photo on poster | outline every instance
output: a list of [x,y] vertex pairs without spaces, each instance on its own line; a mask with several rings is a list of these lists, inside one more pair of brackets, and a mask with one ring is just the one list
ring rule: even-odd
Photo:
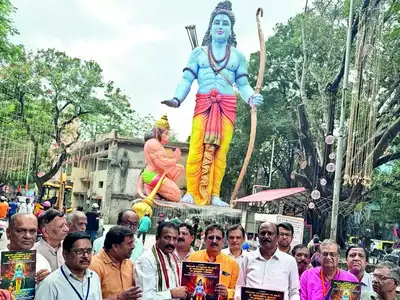
[[360,300],[361,298],[361,287],[360,283],[346,281],[332,280],[331,283],[331,300]]
[[217,300],[218,296],[215,291],[220,278],[220,264],[213,263],[193,262],[183,262],[182,269],[182,276],[181,285],[188,287],[188,293],[187,300]]
[[1,269],[0,273],[1,281],[0,287],[1,289],[10,291],[14,296],[16,300],[29,300],[35,298],[35,285],[36,263],[36,250],[28,250],[24,251],[1,251]]
[[256,288],[242,287],[241,290],[241,300],[284,300],[284,292],[278,291],[265,290]]

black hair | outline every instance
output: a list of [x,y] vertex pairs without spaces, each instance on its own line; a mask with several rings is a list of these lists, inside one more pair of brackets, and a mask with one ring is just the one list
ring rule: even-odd
[[124,241],[126,236],[127,237],[133,237],[134,233],[129,229],[125,227],[117,225],[113,227],[107,232],[104,243],[104,249],[107,250],[111,250],[113,244],[121,245]]
[[359,248],[363,249],[365,256],[367,262],[368,262],[369,254],[366,248],[360,245],[352,245],[348,247],[346,251],[346,260],[348,257],[349,253],[351,249]]
[[123,210],[118,213],[117,220],[117,225],[121,225],[122,221],[122,218],[125,213],[129,211],[132,211],[132,209],[125,209]]
[[63,250],[67,252],[70,252],[73,247],[75,242],[81,239],[86,239],[90,241],[92,243],[90,236],[90,235],[85,232],[71,232],[73,233],[69,233],[65,238],[62,245],[63,245]]
[[193,226],[187,223],[182,223],[179,225],[179,229],[180,228],[184,227],[188,229],[191,236],[193,236],[195,234]]
[[292,225],[290,223],[286,222],[283,222],[277,225],[278,231],[279,234],[279,228],[282,228],[287,230],[291,232],[292,235],[294,235],[294,229]]
[[85,209],[81,206],[78,206],[77,209],[77,211],[82,211]]
[[205,230],[205,237],[207,237],[209,232],[213,230],[220,230],[222,234],[223,239],[225,236],[224,231],[221,225],[217,224],[212,224],[208,226],[207,227]]
[[245,229],[239,224],[234,224],[236,225],[229,226],[226,231],[226,236],[229,237],[229,233],[232,231],[236,230],[240,230],[242,233],[243,238],[245,238]]
[[170,228],[174,229],[179,232],[179,230],[178,226],[174,223],[169,221],[168,222],[162,221],[157,228],[156,233],[156,240],[158,237],[159,239],[164,228]]
[[211,14],[209,22],[209,25],[202,42],[202,46],[206,46],[211,43],[212,39],[211,35],[211,31],[212,23],[216,15],[221,14],[228,16],[231,22],[231,35],[228,41],[228,44],[234,46],[235,48],[237,44],[236,37],[236,36],[233,29],[235,22],[235,17],[232,11],[232,5],[230,1],[222,1],[217,4],[217,6],[215,9]]
[[41,228],[48,224],[52,221],[57,217],[63,217],[65,214],[62,212],[58,210],[51,208],[42,213],[38,218],[39,228]]
[[295,256],[297,251],[300,249],[306,248],[308,251],[308,247],[307,246],[302,244],[297,244],[299,245],[294,246],[291,252],[293,257],[294,256]]

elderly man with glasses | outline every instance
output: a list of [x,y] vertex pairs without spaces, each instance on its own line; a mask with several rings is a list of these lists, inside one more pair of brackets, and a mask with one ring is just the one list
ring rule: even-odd
[[362,299],[387,300],[400,300],[400,295],[397,296],[396,289],[400,282],[400,268],[391,262],[386,261],[377,265],[372,275],[372,284],[374,292],[378,295],[370,294],[368,298],[365,293],[362,295]]
[[[136,236],[136,232],[138,228],[139,218],[137,214],[130,209],[122,210],[118,215],[117,220],[117,225],[119,225],[130,229],[134,234],[134,248],[131,255],[131,261],[134,262],[142,254],[144,250],[143,243]],[[105,235],[101,237],[96,239],[93,244],[93,250],[95,254],[100,252],[104,245]]]
[[331,288],[331,280],[337,280],[355,282],[359,282],[356,276],[349,272],[338,268],[339,260],[339,246],[335,241],[326,239],[320,244],[321,260],[321,267],[317,267],[312,269],[306,270],[302,275],[300,279],[301,300],[330,299],[329,293]]
[[39,227],[42,233],[42,239],[36,243],[33,249],[37,250],[37,252],[46,258],[49,263],[51,267],[52,272],[59,268],[60,266],[64,264],[64,258],[62,252],[62,242],[69,232],[69,228],[64,213],[54,209],[49,209],[40,215],[38,219]]

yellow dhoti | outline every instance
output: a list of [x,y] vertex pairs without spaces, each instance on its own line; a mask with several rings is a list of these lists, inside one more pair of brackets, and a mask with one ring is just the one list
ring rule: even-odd
[[[232,96],[228,96],[228,103],[224,103],[224,97],[220,97],[218,101],[211,102],[210,107],[215,106],[214,110],[218,109],[218,119],[213,121],[211,127],[215,131],[210,131],[210,118],[215,117],[213,109],[204,110],[199,103],[199,96],[197,100],[196,110],[192,125],[192,133],[190,139],[190,145],[186,170],[187,193],[192,195],[196,204],[201,205],[205,205],[210,204],[211,196],[220,196],[220,188],[226,169],[226,159],[233,133],[234,127],[234,118],[236,111],[236,99]],[[218,122],[218,127],[213,123]]]

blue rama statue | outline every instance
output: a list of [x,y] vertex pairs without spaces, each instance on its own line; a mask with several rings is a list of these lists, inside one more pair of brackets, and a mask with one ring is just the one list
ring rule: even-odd
[[234,87],[235,84],[241,97],[246,103],[258,106],[263,103],[263,96],[259,94],[255,95],[248,82],[247,65],[245,57],[236,47],[236,36],[233,30],[235,19],[230,1],[224,1],[219,3],[211,15],[208,28],[201,46],[194,49],[191,54],[187,67],[183,69],[183,77],[176,89],[173,99],[161,102],[170,107],[178,108],[188,95],[193,81],[197,79],[199,87],[196,97],[196,105],[193,120],[189,152],[186,169],[187,194],[180,201],[186,203],[202,205],[212,204],[218,206],[228,206],[220,198],[220,187],[225,173],[227,153],[233,136],[237,102]]

